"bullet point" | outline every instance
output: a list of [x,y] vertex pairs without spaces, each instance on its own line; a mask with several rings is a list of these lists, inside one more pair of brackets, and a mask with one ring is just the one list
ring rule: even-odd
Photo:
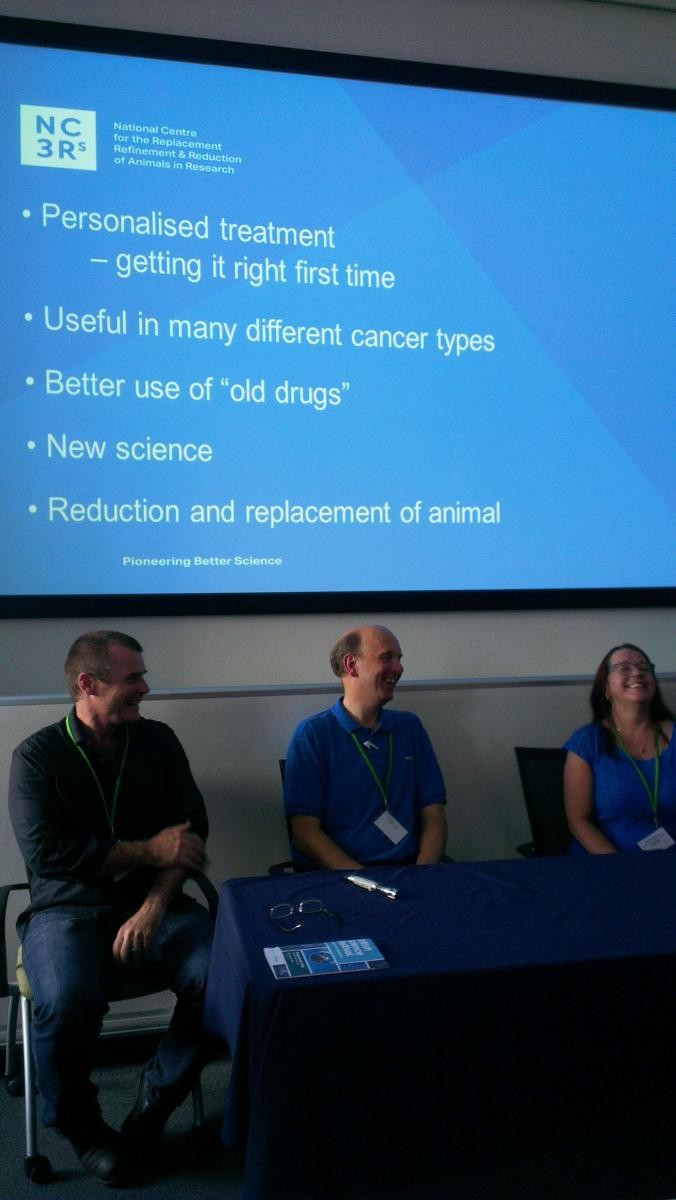
[[25,377],[25,382],[27,386],[32,386],[34,383],[34,377],[30,376]]
[[37,512],[37,506],[33,504],[29,505],[28,509],[29,513],[34,514]]
[[32,440],[31,440],[27,442],[27,448],[30,450],[34,450],[36,447],[36,442]]
[[24,315],[24,319],[29,322],[33,320],[33,314],[30,312],[26,312]]
[[24,208],[22,214],[24,218],[29,218],[31,215],[31,210],[27,208]]

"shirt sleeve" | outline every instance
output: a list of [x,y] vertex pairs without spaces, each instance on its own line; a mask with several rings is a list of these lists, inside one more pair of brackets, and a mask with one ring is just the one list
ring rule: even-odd
[[297,728],[288,747],[284,773],[284,808],[286,816],[299,815],[316,816],[320,821],[324,818],[327,784],[327,767],[320,746],[319,740],[313,731],[312,724],[306,721]]
[[115,840],[112,835],[80,832],[63,819],[64,810],[59,793],[57,776],[48,763],[44,751],[29,740],[18,747],[14,752],[10,769],[9,802],[10,817],[18,845],[25,862],[29,877],[57,878],[69,875],[85,882],[95,879]]
[[417,720],[418,759],[421,765],[418,782],[418,804],[421,809],[436,803],[446,804],[446,791],[442,773],[429,737],[421,722]]
[[563,749],[571,751],[586,762],[592,769],[599,756],[599,739],[595,725],[585,725],[570,736],[564,745]]
[[165,825],[176,824],[189,820],[194,831],[203,841],[207,840],[209,830],[208,817],[202,795],[193,777],[187,756],[177,736],[169,726],[163,726],[165,740],[166,771],[169,793],[175,819],[165,821]]

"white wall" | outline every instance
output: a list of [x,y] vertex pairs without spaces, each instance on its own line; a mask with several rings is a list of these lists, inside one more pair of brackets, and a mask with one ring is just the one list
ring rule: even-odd
[[611,4],[589,0],[143,0],[47,0],[1,0],[1,14],[292,47],[596,79],[673,87],[676,40],[673,0],[655,0],[650,4],[619,0]]
[[[145,648],[151,686],[161,691],[255,685],[263,692],[247,697],[159,699],[148,703],[148,714],[170,721],[185,744],[208,802],[214,832],[211,842],[213,878],[256,872],[286,853],[276,763],[298,718],[329,703],[330,697],[295,692],[264,694],[275,686],[329,683],[328,650],[339,631],[361,615],[112,619],[103,612],[88,620],[0,620],[0,696],[34,698],[62,692],[61,665],[68,645],[85,627],[121,627],[138,637]],[[0,14],[70,21],[322,49],[673,87],[676,56],[676,18],[672,9],[572,0],[242,0],[96,0],[24,0],[13,4],[0,1]],[[405,692],[398,703],[421,713],[438,751],[449,787],[450,852],[457,856],[477,859],[508,856],[528,835],[512,751],[514,743],[559,744],[573,727],[586,719],[586,686],[479,687]],[[403,645],[407,677],[416,680],[552,677],[591,674],[609,645],[628,639],[644,646],[662,671],[676,672],[674,610],[640,609],[593,612],[372,614],[394,628]],[[5,796],[9,751],[21,737],[61,714],[64,706],[32,704],[0,707],[0,795]],[[0,877],[7,880],[21,871],[2,800],[0,807]],[[609,496],[607,537],[617,537],[618,553],[640,554],[640,547],[626,547],[612,524],[612,500]]]

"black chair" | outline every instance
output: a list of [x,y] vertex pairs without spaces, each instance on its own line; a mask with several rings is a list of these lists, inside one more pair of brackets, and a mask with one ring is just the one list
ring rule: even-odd
[[[32,994],[30,984],[22,963],[21,947],[19,946],[14,972],[9,968],[6,923],[8,901],[11,893],[29,889],[27,882],[0,886],[0,997],[9,999],[6,1034],[4,1080],[8,1092],[14,1096],[24,1096],[25,1118],[25,1146],[24,1169],[26,1176],[36,1183],[47,1183],[52,1175],[50,1161],[38,1151],[37,1123],[35,1096],[36,1088],[31,1043]],[[137,998],[165,990],[157,976],[139,974],[132,978],[121,973],[108,1000],[113,1001]],[[200,872],[196,872],[190,877],[214,920],[218,903],[218,894],[208,878]],[[193,1135],[197,1140],[202,1136],[205,1124],[201,1084],[198,1078],[192,1090],[193,1112]],[[20,1008],[21,1014],[22,1038],[22,1069],[17,1070],[17,1017]]]
[[[284,861],[272,864],[268,868],[268,875],[276,875],[293,873],[298,869],[292,859],[290,859]],[[278,760],[282,784],[284,784],[285,766],[285,759]],[[292,840],[290,821],[286,818],[287,837],[290,845]]]
[[563,791],[563,770],[565,759],[565,751],[558,749],[525,747],[517,746],[515,752],[533,841],[517,846],[518,852],[525,857],[565,855],[569,849],[571,838],[565,815]]

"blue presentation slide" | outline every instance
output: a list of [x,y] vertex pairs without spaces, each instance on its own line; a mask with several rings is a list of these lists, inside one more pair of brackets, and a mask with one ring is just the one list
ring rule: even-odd
[[4,596],[666,587],[674,585],[675,516],[673,114],[662,111],[7,44],[0,46],[2,161],[2,592]]

